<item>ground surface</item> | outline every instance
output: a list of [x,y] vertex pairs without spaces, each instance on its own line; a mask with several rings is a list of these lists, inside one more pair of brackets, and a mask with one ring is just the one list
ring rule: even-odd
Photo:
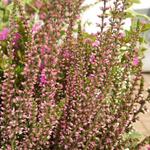
[[[144,114],[139,114],[140,120],[135,123],[134,126],[135,130],[142,134],[143,138],[147,136],[150,136],[150,104],[147,104],[148,112]],[[148,74],[143,74],[145,81],[145,91],[150,85],[150,73]]]

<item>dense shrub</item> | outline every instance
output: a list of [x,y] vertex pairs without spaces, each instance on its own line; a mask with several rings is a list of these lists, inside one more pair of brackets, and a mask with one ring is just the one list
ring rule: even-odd
[[[126,138],[128,133],[132,132],[132,122],[136,121],[138,114],[144,111],[144,105],[150,98],[150,91],[146,99],[143,96],[143,78],[141,72],[142,65],[141,58],[142,49],[141,42],[142,38],[141,33],[146,26],[138,20],[131,27],[129,31],[123,30],[124,20],[127,16],[126,9],[130,6],[131,2],[124,0],[101,0],[104,6],[100,8],[99,22],[98,26],[100,30],[97,34],[88,34],[82,29],[80,19],[80,14],[83,8],[82,4],[84,0],[52,0],[48,1],[44,0],[31,2],[33,7],[26,6],[24,9],[18,0],[14,0],[13,9],[9,21],[9,26],[4,28],[0,33],[1,50],[0,53],[1,61],[0,65],[1,73],[0,83],[1,111],[0,117],[1,123],[1,135],[0,143],[1,149],[9,150],[50,149],[54,150],[101,149],[107,150],[114,149],[122,149],[129,148],[134,149],[134,139]],[[35,14],[39,16],[38,20],[33,21]]]

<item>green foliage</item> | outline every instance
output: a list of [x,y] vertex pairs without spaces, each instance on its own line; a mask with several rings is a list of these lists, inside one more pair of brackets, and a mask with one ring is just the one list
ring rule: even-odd
[[141,141],[142,135],[140,133],[134,130],[132,130],[128,133],[124,134],[124,139],[126,143],[126,148],[129,148],[129,150],[131,149],[135,149],[139,143],[140,139]]
[[131,10],[130,8],[126,10],[126,14],[127,12],[126,17],[129,18],[134,19],[132,18],[136,19],[134,18],[140,18],[145,19],[149,21],[150,21],[150,18],[146,15],[139,13],[138,13],[133,10]]

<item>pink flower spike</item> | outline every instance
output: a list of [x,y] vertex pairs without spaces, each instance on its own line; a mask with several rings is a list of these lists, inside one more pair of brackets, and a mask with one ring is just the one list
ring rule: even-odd
[[8,28],[4,28],[0,33],[0,41],[6,40],[8,36],[9,32],[9,29]]
[[40,84],[41,86],[46,84],[47,82],[45,71],[43,70],[40,77]]
[[45,47],[41,47],[41,54],[44,55],[46,50]]
[[20,35],[22,34],[16,33],[15,34],[15,39],[17,40],[21,39],[22,36]]
[[134,57],[133,60],[133,65],[136,66],[139,64],[139,60],[138,57]]
[[15,33],[13,38],[13,42],[15,46],[19,46],[18,45],[19,40],[22,38],[22,35],[18,33]]
[[96,41],[92,43],[93,48],[94,47],[98,47],[100,44],[100,43],[97,39]]

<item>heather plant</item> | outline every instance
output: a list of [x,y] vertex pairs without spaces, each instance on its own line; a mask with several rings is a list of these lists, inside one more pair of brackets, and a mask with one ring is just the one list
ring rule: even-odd
[[[144,81],[141,72],[142,67],[143,47],[141,44],[144,40],[141,33],[147,29],[148,25],[142,22],[138,19],[133,21],[131,28],[127,31],[123,29],[124,21],[128,14],[126,10],[132,3],[132,1],[122,0],[103,0],[99,1],[104,5],[100,8],[99,21],[99,31],[95,34],[89,34],[85,32],[81,25],[80,14],[83,9],[83,0],[77,0],[71,1],[67,0],[35,1],[31,3],[32,8],[22,6],[18,0],[14,0],[12,6],[13,8],[9,20],[8,27],[3,29],[0,34],[1,47],[0,56],[2,60],[0,64],[1,69],[0,88],[1,107],[0,112],[1,133],[0,142],[1,149],[23,150],[44,149],[60,150],[97,149],[124,149],[126,148],[135,149],[141,146],[138,139],[128,136],[133,132],[132,123],[136,121],[138,114],[145,111],[145,103],[150,101],[150,91],[148,90],[147,98],[143,96],[144,90]],[[36,20],[32,20],[36,15]]]

